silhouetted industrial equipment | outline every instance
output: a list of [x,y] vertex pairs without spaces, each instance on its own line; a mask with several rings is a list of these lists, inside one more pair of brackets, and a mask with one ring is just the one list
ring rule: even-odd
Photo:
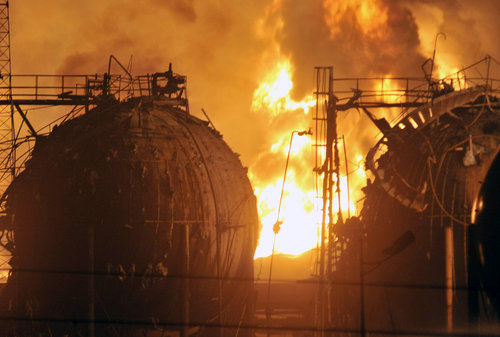
[[[106,74],[93,80],[87,77],[84,87],[74,86],[88,94],[61,95],[52,102],[82,104],[88,107],[88,112],[67,119],[48,134],[39,134],[30,158],[4,195],[5,214],[1,219],[1,229],[5,234],[3,247],[12,253],[11,274],[0,301],[0,331],[3,336],[73,335],[100,336],[142,336],[155,333],[209,336],[249,335],[248,324],[252,315],[253,257],[258,235],[258,221],[255,196],[239,157],[229,149],[218,132],[188,113],[185,89],[170,97],[170,92],[154,91],[162,74],[128,79]],[[170,68],[166,79],[185,85],[185,77],[174,74]],[[31,97],[31,105],[40,97]],[[121,88],[116,81],[123,81]]]
[[[363,336],[366,332],[424,334],[435,329],[445,328],[451,333],[467,328],[475,334],[475,326],[469,327],[468,301],[475,298],[469,291],[479,287],[468,282],[468,268],[475,268],[468,260],[470,238],[467,234],[473,200],[500,145],[500,105],[498,99],[500,88],[491,75],[491,57],[486,58],[446,78],[437,80],[426,77],[418,84],[418,79],[392,78],[390,88],[384,89],[384,79],[380,79],[380,92],[373,89],[374,79],[335,79],[332,68],[316,67],[317,88],[316,135],[316,170],[324,183],[317,182],[323,213],[319,265],[316,325],[319,337],[334,331],[339,336],[357,332]],[[380,140],[369,152],[366,158],[366,168],[372,173],[364,190],[366,196],[360,215],[360,224],[343,220],[340,211],[331,209],[334,198],[340,203],[338,182],[340,178],[336,150],[338,139],[335,128],[337,112],[352,108],[362,109],[382,133]],[[489,249],[489,267],[479,264],[483,292],[476,292],[476,303],[483,293],[490,297],[493,307],[483,298],[483,308],[476,313],[483,324],[489,319],[488,311],[496,312],[497,282],[495,271],[498,255],[495,249]],[[476,242],[484,249],[494,236],[492,216],[484,213]],[[380,116],[379,109],[401,112],[392,122]],[[495,181],[491,172],[486,181]]]

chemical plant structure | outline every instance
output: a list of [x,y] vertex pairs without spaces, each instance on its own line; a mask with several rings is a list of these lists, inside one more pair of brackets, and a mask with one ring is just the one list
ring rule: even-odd
[[[315,67],[316,105],[314,116],[315,177],[322,213],[316,274],[288,288],[270,281],[265,288],[254,283],[253,259],[259,226],[255,197],[244,167],[210,122],[199,119],[189,113],[186,78],[174,72],[171,65],[166,72],[134,76],[114,57],[110,55],[107,73],[96,75],[13,75],[11,69],[8,2],[0,2],[0,243],[6,258],[1,268],[9,275],[0,292],[0,335],[5,336],[222,336],[465,336],[497,335],[500,300],[498,208],[500,125],[500,83],[493,69],[496,61],[490,56],[443,79],[434,78],[434,57],[423,64],[424,78],[335,78],[333,67]],[[366,155],[366,169],[371,173],[364,190],[365,198],[358,216],[345,215],[334,207],[336,198],[340,206],[341,160],[337,116],[357,112],[365,114],[380,131],[380,139]],[[58,110],[60,117],[42,128],[36,128],[31,117],[40,106]]]
[[[423,64],[424,78],[383,78],[377,79],[335,78],[331,67],[316,67],[317,105],[315,116],[317,157],[315,170],[318,176],[317,184],[322,203],[321,246],[318,254],[317,299],[314,303],[314,325],[310,327],[320,336],[460,335],[498,334],[499,289],[500,280],[498,271],[500,255],[494,242],[499,239],[497,198],[495,189],[498,184],[498,150],[500,146],[500,106],[498,98],[500,87],[493,65],[498,69],[498,61],[488,57],[445,78],[433,78],[434,57]],[[368,152],[365,162],[369,177],[363,191],[365,196],[360,214],[344,220],[340,211],[333,208],[334,198],[341,202],[339,181],[341,164],[337,118],[340,114],[359,113],[366,114],[380,132],[380,140]],[[392,83],[390,88],[383,88],[386,82]],[[396,116],[389,122],[384,116]]]

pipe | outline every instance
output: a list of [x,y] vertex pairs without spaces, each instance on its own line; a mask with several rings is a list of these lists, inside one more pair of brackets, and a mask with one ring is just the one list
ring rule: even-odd
[[351,216],[350,201],[350,196],[349,177],[349,173],[347,156],[345,138],[343,134],[342,137],[343,147],[344,153],[345,165],[347,185],[347,190],[348,210],[348,218],[352,217]]

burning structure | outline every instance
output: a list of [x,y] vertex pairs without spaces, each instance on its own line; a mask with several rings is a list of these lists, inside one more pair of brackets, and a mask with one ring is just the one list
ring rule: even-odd
[[[281,281],[258,286],[268,290],[267,298],[260,297],[257,314],[267,313],[267,324],[296,336],[323,335],[342,336],[407,334],[411,335],[470,334],[495,331],[498,292],[497,251],[493,242],[499,238],[496,229],[495,166],[491,166],[500,146],[500,114],[498,81],[491,78],[490,56],[444,79],[434,79],[430,73],[421,78],[334,78],[332,67],[316,67],[316,110],[313,116],[315,122],[316,174],[321,213],[320,242],[312,278],[302,279],[297,284]],[[341,146],[345,144],[336,120],[356,111],[364,112],[381,133],[379,140],[366,155],[367,183],[361,210],[356,218],[349,215],[349,195],[341,185]],[[488,208],[478,201],[481,223],[470,220],[474,203],[485,177],[491,186],[482,188],[483,199],[488,201]],[[292,309],[289,298],[293,292],[309,293],[309,298],[294,297],[299,305]],[[348,158],[342,170],[349,177]],[[273,269],[271,257],[269,271]]]
[[[483,181],[496,181],[490,168],[500,146],[500,112],[497,83],[487,75],[480,79],[465,74],[471,69],[466,67],[454,77],[437,81],[427,76],[427,93],[403,89],[402,100],[395,105],[387,100],[369,101],[370,94],[364,95],[357,86],[348,102],[339,104],[333,90],[333,79],[330,74],[329,90],[319,87],[316,93],[327,96],[323,115],[317,115],[322,124],[325,150],[323,169],[323,220],[320,281],[318,326],[342,335],[374,333],[383,335],[395,333],[414,334],[430,334],[446,330],[450,333],[476,333],[477,322],[494,324],[498,309],[498,275],[494,272],[498,257],[492,241],[498,239],[492,214],[496,198],[491,192],[492,187],[483,187],[483,195],[489,196],[489,211],[482,211],[483,198],[478,209],[484,221],[478,226],[470,221],[473,207]],[[343,221],[341,211],[336,215],[332,209],[332,200],[340,191],[337,184],[339,163],[335,120],[337,112],[352,108],[363,109],[382,133],[380,140],[367,154],[366,165],[372,175],[364,189],[365,199],[360,215]],[[399,106],[404,110],[392,124],[371,112],[376,108],[391,108]],[[486,64],[489,72],[489,57],[477,64]]]
[[[455,256],[461,252],[453,249],[454,254],[449,253],[451,250],[435,247],[444,246],[443,242],[458,241],[457,237],[461,232],[455,231],[457,224],[460,224],[459,220],[467,220],[467,212],[457,213],[463,200],[454,199],[450,201],[447,198],[451,195],[462,193],[462,176],[455,173],[454,179],[458,179],[459,183],[453,184],[446,179],[443,172],[446,172],[443,168],[448,167],[446,160],[451,154],[467,159],[468,167],[481,167],[485,169],[492,154],[479,154],[483,151],[474,148],[478,141],[483,142],[481,130],[478,126],[482,123],[472,119],[467,121],[470,122],[470,132],[452,131],[455,126],[453,116],[459,116],[461,118],[462,115],[468,116],[466,112],[460,112],[458,107],[466,101],[456,105],[451,103],[451,108],[458,110],[448,111],[432,122],[435,105],[442,101],[446,102],[454,99],[452,93],[449,92],[449,87],[442,83],[433,86],[437,90],[427,90],[427,87],[422,92],[422,99],[419,102],[405,102],[407,108],[413,103],[418,103],[419,106],[432,101],[431,110],[419,110],[417,104],[413,108],[418,108],[405,119],[406,123],[388,125],[383,120],[373,116],[376,125],[380,127],[380,130],[384,133],[384,137],[370,153],[369,161],[371,169],[376,177],[365,190],[367,192],[367,203],[361,216],[361,223],[353,219],[349,223],[343,223],[342,218],[334,226],[335,217],[331,205],[327,208],[325,203],[323,209],[328,210],[329,214],[323,218],[323,225],[329,226],[329,229],[325,231],[321,239],[324,247],[326,242],[331,245],[328,248],[324,248],[325,251],[322,254],[321,266],[322,268],[320,284],[325,284],[326,280],[333,283],[322,288],[317,297],[322,315],[316,316],[319,322],[317,331],[324,331],[325,328],[332,330],[347,331],[352,334],[358,332],[359,329],[351,327],[357,324],[357,319],[362,322],[362,329],[375,329],[386,321],[390,325],[390,332],[401,331],[404,328],[410,329],[422,322],[433,324],[423,316],[407,314],[407,311],[401,310],[404,314],[398,317],[394,312],[407,305],[412,310],[419,311],[415,308],[423,308],[422,304],[425,301],[417,295],[404,299],[398,298],[397,305],[391,306],[382,295],[374,299],[378,293],[373,290],[376,284],[385,290],[393,286],[391,289],[407,289],[413,286],[431,287],[434,292],[438,293],[438,297],[447,300],[450,293],[457,310],[464,307],[457,305],[458,301],[453,292],[460,292],[460,286],[453,282],[453,275],[459,275],[459,268],[448,268],[451,266],[461,263]],[[299,8],[296,1],[273,1],[268,4],[263,21],[258,23],[258,29],[262,38],[267,36],[273,37],[265,42],[271,42],[269,48],[283,51],[270,59],[289,61],[290,73],[295,67],[301,71],[309,71],[309,66],[304,66],[304,60],[314,64],[323,64],[326,63],[316,57],[318,55],[324,55],[331,62],[331,57],[337,58],[333,64],[342,65],[345,69],[358,69],[355,72],[358,76],[389,76],[398,70],[401,73],[402,68],[405,72],[419,62],[421,57],[417,47],[420,45],[416,29],[416,22],[410,11],[403,6],[400,6],[399,1],[353,1],[347,6],[341,1],[320,1],[307,5],[301,4],[299,12],[294,9]],[[216,50],[217,44],[212,43],[210,34],[207,35],[203,33],[211,32],[217,37],[217,41],[224,41],[223,46],[229,46],[230,52],[219,52],[214,54],[223,55],[235,60],[250,60],[248,63],[244,63],[246,66],[234,66],[234,63],[222,61],[217,57],[213,57],[218,62],[208,64],[224,65],[231,72],[239,74],[242,73],[244,68],[254,72],[257,57],[248,57],[248,50],[261,50],[262,41],[257,44],[241,43],[243,35],[240,33],[254,30],[255,20],[248,20],[252,29],[231,29],[231,24],[233,17],[225,22],[225,20],[214,20],[210,14],[210,20],[198,20],[198,25],[202,27],[200,31],[194,30],[194,34],[197,39],[188,38],[184,34],[171,34],[178,24],[176,20],[171,20],[168,17],[156,17],[153,21],[150,16],[144,16],[145,21],[142,29],[136,29],[137,26],[130,24],[128,20],[124,20],[125,23],[117,26],[122,29],[112,29],[120,33],[111,33],[109,27],[106,26],[84,24],[85,29],[80,30],[87,32],[95,29],[95,34],[85,34],[91,37],[88,42],[97,46],[95,52],[90,51],[90,54],[79,55],[79,48],[66,48],[71,51],[63,62],[65,65],[59,69],[62,72],[77,71],[71,67],[75,65],[75,60],[83,60],[91,64],[90,61],[93,57],[102,57],[101,53],[104,45],[114,45],[109,43],[112,40],[119,41],[115,43],[128,46],[128,43],[123,43],[129,41],[129,37],[138,35],[133,32],[135,30],[139,32],[137,40],[145,41],[144,35],[150,35],[154,41],[153,46],[157,48],[158,34],[163,33],[166,40],[170,41],[167,48],[173,48],[181,42],[188,41],[188,44],[194,46],[197,52],[183,52],[182,55],[202,55],[204,61],[212,58],[209,54],[212,50]],[[117,79],[111,79],[111,82],[103,79],[85,79],[85,87],[89,92],[83,94],[72,93],[64,90],[65,82],[69,77],[62,77],[61,86],[64,89],[59,94],[57,101],[73,104],[78,101],[86,106],[98,105],[95,111],[107,112],[109,104],[118,108],[116,112],[120,116],[129,112],[123,112],[131,107],[130,125],[133,125],[133,128],[141,129],[144,126],[145,130],[160,130],[152,133],[162,135],[162,130],[180,121],[174,118],[175,122],[164,116],[157,118],[160,114],[166,113],[169,117],[176,109],[187,109],[177,99],[183,94],[174,90],[180,82],[170,87],[154,87],[155,90],[150,89],[150,86],[157,85],[159,78],[144,81],[142,89],[146,92],[145,96],[169,96],[170,103],[166,104],[165,100],[158,104],[160,100],[155,98],[157,101],[146,99],[141,103],[127,99],[127,103],[120,106],[112,104],[112,102],[100,101],[88,102],[100,95],[107,97],[114,95],[106,83],[110,83]],[[170,184],[170,180],[163,173],[158,173],[163,167],[146,164],[142,174],[138,175],[129,174],[138,180],[130,180],[129,193],[138,192],[138,199],[133,200],[141,209],[132,209],[129,213],[134,216],[134,221],[123,221],[122,226],[132,231],[143,218],[145,224],[146,221],[156,221],[159,233],[171,233],[161,232],[164,229],[159,227],[167,221],[163,217],[166,210],[158,206],[161,200],[175,200],[175,192],[155,195],[142,181],[152,182],[158,186],[163,186],[166,180],[169,188],[176,184]],[[128,263],[114,257],[109,259],[113,262],[106,265],[106,274],[110,279],[115,276],[125,282],[131,281],[130,275],[134,276],[134,280],[137,280],[136,276],[150,275],[156,281],[162,278],[167,270],[167,278],[175,278],[178,274],[180,278],[186,277],[187,265],[186,263],[182,269],[182,263],[167,266],[168,270],[164,269],[165,259],[171,262],[171,257],[176,255],[169,251],[166,257],[160,254],[165,251],[165,247],[170,247],[170,243],[153,241],[155,248],[158,244],[159,255],[155,251],[150,260],[154,262],[150,269],[148,264],[142,263],[143,273],[138,272],[138,260],[145,261],[146,258],[138,258],[136,262],[135,257],[128,258],[132,262]],[[101,280],[97,279],[102,276],[102,269],[96,269],[102,267],[90,262],[92,260],[90,257],[85,271],[72,271],[74,275],[81,275],[81,283],[84,287],[88,287],[88,296],[86,299],[83,295],[79,297],[88,301],[88,313],[85,314],[85,308],[74,307],[83,318],[74,321],[77,327],[73,331],[87,331],[90,334],[100,329],[97,325],[104,323],[100,321],[102,312],[98,313],[99,299],[96,295],[99,292],[95,289]],[[100,193],[101,191],[112,197],[118,193],[122,193],[123,179],[108,172],[101,173],[95,163],[97,169],[91,169],[89,174],[87,171],[76,175],[88,183],[77,186],[79,193],[81,189],[85,193],[90,190],[90,197],[81,199],[88,204],[98,207],[96,208],[103,211],[113,208],[106,201],[103,205],[98,204],[92,199],[93,193]],[[219,287],[219,281],[222,272],[219,258],[221,251],[216,243],[217,264],[216,265],[217,285],[211,285],[218,294],[216,297],[211,299],[210,306],[217,302],[218,320],[209,319],[204,324],[197,324],[196,317],[188,317],[187,310],[186,294],[178,295],[178,304],[181,301],[183,314],[175,314],[172,317],[180,318],[182,325],[186,326],[189,318],[189,324],[194,325],[195,330],[197,327],[203,326],[205,328],[196,331],[187,329],[178,329],[184,334],[200,332],[204,334],[211,325],[221,324],[222,313],[227,311],[224,306],[218,303],[224,303],[222,294],[226,293],[224,284]],[[429,285],[424,275],[418,275],[420,278],[415,278],[415,280],[425,280],[422,284],[408,285],[408,283],[388,284],[387,279],[390,279],[391,282],[398,279],[392,275],[400,276],[394,269],[383,275],[376,275],[389,267],[391,262],[399,261],[402,266],[401,271],[406,270],[403,267],[409,267],[404,263],[400,261],[403,258],[402,254],[410,254],[413,257],[405,261],[421,262],[425,264],[422,268],[418,263],[414,264],[415,270],[431,271],[442,276],[435,278],[439,281],[436,285]],[[62,126],[56,130],[52,136],[45,138],[39,137],[40,141],[36,148],[37,151],[29,165],[28,169],[40,167],[35,158],[36,153],[47,153],[49,148],[55,148],[57,151],[67,151],[73,153],[77,157],[74,158],[69,155],[66,157],[60,156],[66,161],[67,159],[79,164],[78,159],[84,157],[81,153],[84,151],[71,142],[68,148],[55,146],[55,139],[60,136],[61,139],[65,140],[67,136],[67,131],[61,131]],[[16,189],[21,192],[22,189],[30,190],[26,181],[30,180],[36,173],[26,173],[20,177],[20,182],[13,186],[9,193],[13,197],[5,200],[9,202],[10,215],[15,214],[17,216],[4,218],[4,232],[6,235],[12,235],[13,224],[23,224],[15,211],[23,208],[23,201],[16,197]],[[335,172],[334,162],[339,162],[337,154],[334,155],[330,152],[328,156],[328,163],[322,161],[316,165],[317,172],[325,175],[326,182],[323,197],[333,199],[335,189],[338,189],[339,171]],[[145,158],[138,158],[135,152],[127,152],[127,141],[118,140],[116,149],[112,143],[109,162],[115,162],[114,151],[136,162],[143,161],[148,163],[158,161],[157,157],[161,158],[167,152],[164,147],[154,145],[154,149],[158,147],[160,150],[152,150]],[[91,228],[87,231],[75,232],[82,238],[81,246],[89,256],[97,253],[96,245],[100,244],[97,236],[103,233],[98,233],[102,229]],[[35,297],[29,294],[22,294],[22,299],[15,296],[10,296],[15,299],[10,301],[18,313],[26,313],[28,316],[40,308],[41,305],[30,299]],[[419,251],[418,254],[410,254],[411,251],[416,245],[412,246],[396,256],[395,254],[415,239],[419,244],[423,233],[417,233],[417,229],[422,230],[425,228],[429,241],[433,243],[431,249],[425,252],[425,263],[419,257],[422,257]],[[12,280],[24,280],[27,289],[34,289],[33,292],[37,290],[34,284],[27,275],[31,272],[34,275],[39,272],[40,275],[42,270],[33,268],[23,270],[20,264],[13,272]],[[476,109],[483,118],[488,111],[495,110],[495,102],[486,100],[486,102],[476,101],[474,104],[465,106],[471,109],[470,112]],[[13,320],[25,317],[29,323],[20,325],[20,328],[24,334],[25,331],[43,330],[42,319],[36,320],[36,318],[27,319],[26,316],[10,317]],[[436,300],[427,305],[436,311],[432,311],[437,316],[453,317],[449,315],[450,309],[455,307],[446,304],[446,308],[442,308],[443,302]],[[234,53],[235,48],[230,43],[226,43],[225,34],[233,30],[239,45],[246,45],[247,49],[237,48],[243,50],[239,57]],[[182,7],[184,13],[194,21],[199,14],[213,11],[204,11],[197,5]],[[82,124],[89,126],[89,129],[93,130],[91,120],[93,119],[102,119],[105,123],[112,122],[92,111],[88,113],[88,116],[79,118]],[[120,184],[116,190],[110,191],[103,189],[100,183],[104,176],[114,178]],[[337,107],[339,109],[361,107],[354,99],[346,106],[341,101],[333,103],[333,96],[329,96],[329,112],[335,112],[335,109],[330,109],[338,103]],[[227,78],[220,76],[218,68],[213,69],[217,76],[211,76],[210,83],[232,83],[231,87],[240,89],[239,85],[234,85],[234,81],[227,81]],[[454,22],[459,21],[465,27],[468,35],[472,36],[474,40],[478,40],[478,34],[470,34],[470,21],[464,22],[458,15],[449,15]],[[469,150],[464,146],[459,145],[448,152],[442,147],[449,146],[451,149],[455,143],[452,142],[454,132],[457,132],[457,143],[461,143],[466,138],[469,140]],[[186,248],[189,241],[179,239],[179,248],[185,250],[178,252],[178,256],[194,256],[187,253],[191,250]],[[314,29],[302,29],[302,25],[297,25],[296,22],[309,23],[302,19],[309,17],[314,19]],[[160,31],[149,22],[163,22],[165,25],[172,21],[173,29],[165,29],[166,26]],[[325,136],[329,139],[329,151],[333,151],[333,142],[337,142],[337,135],[326,131]],[[343,282],[350,287],[338,288],[334,292],[328,292],[332,284]],[[206,29],[208,23],[223,21],[218,30]],[[11,245],[17,241],[17,236],[10,236],[10,242],[5,243],[8,249],[15,250],[16,246]],[[387,315],[378,320],[382,315],[378,310],[374,316],[372,308],[376,306],[386,309]],[[193,128],[200,123],[195,118],[186,118],[184,121]],[[33,234],[28,230],[18,238],[27,242]],[[71,35],[71,41],[84,45],[82,36]],[[189,287],[180,281],[173,285],[183,292]],[[151,319],[151,325],[161,326],[171,322]],[[105,43],[94,43],[102,34],[103,31],[107,31]],[[117,11],[120,10],[121,14],[127,10],[131,11],[131,6],[123,6],[125,10],[113,8],[113,16],[117,16]],[[198,198],[195,192],[192,192],[191,187],[181,188],[181,191],[187,191],[186,194]],[[389,213],[393,212],[398,215],[397,220],[405,223],[399,227],[394,220],[397,217],[389,218]],[[79,127],[75,126],[76,124],[64,123],[64,128],[79,131]],[[164,12],[158,8],[164,5],[159,3],[156,8],[152,5],[147,8],[152,12]],[[26,256],[34,257],[37,261],[44,260],[36,254],[25,250]],[[228,6],[216,6],[220,13],[230,13]],[[123,311],[123,309],[116,309],[117,317],[126,317],[129,313]],[[494,122],[490,128],[484,126],[483,131],[494,132],[491,139],[494,139],[495,132]],[[227,324],[234,324],[236,331],[246,321],[241,319],[235,324],[232,321]],[[244,4],[236,6],[238,13],[249,13],[254,11],[242,10]],[[115,287],[102,288],[110,298]],[[278,106],[287,99],[272,100],[269,102],[273,105]],[[190,232],[194,227],[179,224],[179,227],[173,226],[172,228],[184,228]],[[66,167],[62,175],[70,181],[67,170],[73,170],[73,167]],[[302,225],[301,221],[303,217],[297,217],[297,212],[291,212],[289,217],[301,218],[296,222]],[[292,82],[286,76],[280,76],[281,82],[289,82],[290,89]],[[171,236],[178,238],[183,235],[185,239],[186,233],[179,229],[176,235]],[[93,218],[86,214],[82,215],[86,221],[96,219],[96,222],[103,219]],[[92,144],[93,148],[101,152],[101,146],[110,144]],[[150,215],[154,215],[154,204],[157,203],[156,210],[159,210],[156,215],[156,219],[151,220]],[[273,141],[273,147],[271,148],[275,154],[280,144]],[[424,224],[422,227],[415,228],[410,225],[419,221]],[[197,62],[205,69],[210,69],[214,67],[207,66],[207,62]],[[424,139],[432,144],[427,148],[419,142]],[[49,270],[49,267],[60,267],[49,265],[45,271],[56,275],[57,270]],[[82,257],[76,261],[81,261],[74,266],[83,266],[86,263]],[[125,322],[117,321],[110,325],[109,329],[113,329],[121,323]],[[60,200],[67,202],[64,191],[59,194]],[[425,220],[431,219],[433,222],[428,231]],[[151,287],[150,299],[159,293]],[[130,142],[137,145],[137,148],[147,148],[140,142]],[[305,189],[296,189],[296,195],[305,194]],[[85,274],[94,275],[94,279],[89,278],[86,283],[84,280]],[[337,176],[336,186],[332,185],[332,174]],[[36,245],[34,247],[47,248],[50,246],[40,246],[42,244],[34,240]],[[74,325],[63,327],[59,331],[73,329]],[[149,56],[152,48],[141,48]],[[87,156],[85,160],[92,168],[94,164]],[[295,238],[289,239],[290,245],[297,245]],[[276,108],[272,120],[279,115],[279,108]],[[212,86],[205,86],[210,87],[210,96],[215,100],[217,96],[212,94]],[[441,20],[438,18],[432,22],[435,22],[437,26],[441,26]],[[198,179],[206,178],[210,186],[215,180],[204,177]],[[59,219],[50,219],[45,221],[49,225],[53,224],[50,221],[58,221]],[[369,104],[364,106],[368,110],[368,116],[372,110]],[[191,138],[187,137],[191,145],[197,147],[194,140],[191,142]],[[154,240],[157,237],[150,232],[147,235]],[[435,225],[434,219],[440,219],[440,226]],[[193,43],[193,41],[203,40],[206,44]],[[339,62],[342,59],[352,59],[352,62]],[[457,159],[450,167],[455,169],[454,165],[461,162]],[[453,233],[453,240],[444,240],[444,238],[450,238],[450,232]],[[245,310],[241,311],[241,317],[248,313],[245,306]],[[67,163],[54,165],[54,170],[59,170],[59,166]],[[376,258],[378,253],[386,252],[381,258]],[[152,34],[144,34],[145,30],[152,29]],[[310,106],[308,101],[304,106],[304,112],[307,114],[306,107]],[[16,287],[15,283],[10,282],[10,290]],[[382,293],[393,300],[393,294]],[[318,149],[325,148],[325,144],[318,144]],[[35,196],[34,205],[41,205]],[[126,16],[135,20],[138,18],[135,15]],[[460,320],[460,316],[455,314],[455,322]],[[409,299],[415,300],[412,304],[405,303]],[[52,186],[58,186],[59,181],[52,182]],[[367,96],[360,96],[359,100],[368,99]],[[469,198],[465,208],[471,207]],[[443,279],[442,274],[445,273],[445,285],[442,284]],[[147,313],[154,317],[154,309]],[[276,17],[276,28],[271,27]],[[408,275],[408,280],[413,280],[413,274]],[[164,314],[170,314],[170,309],[165,309]],[[143,208],[141,204],[144,200],[148,202]],[[417,137],[421,132],[426,136],[420,138]],[[216,240],[218,238],[218,226],[215,233]],[[385,245],[377,240],[384,240],[388,244]],[[479,107],[489,107],[482,112]],[[399,236],[394,245],[389,244]],[[295,14],[300,12],[301,15],[299,20]],[[101,20],[102,23],[108,24],[109,20]],[[462,49],[474,49],[470,45]],[[349,87],[358,87],[354,84],[348,87],[347,91],[350,92]],[[439,163],[439,159],[446,158],[443,163]],[[440,210],[450,213],[438,214]],[[213,274],[204,278],[213,279]],[[12,100],[6,102],[10,108]],[[442,127],[443,120],[448,127]],[[169,178],[175,175],[169,172],[168,175]],[[124,233],[123,236],[132,241],[132,238],[126,236]],[[213,7],[211,3],[202,5]],[[215,19],[224,15],[214,15]],[[191,231],[187,237],[193,238]],[[350,294],[347,298],[342,298],[343,295]],[[322,324],[327,320],[332,324]],[[244,23],[246,20],[233,20]],[[425,157],[430,158],[428,161],[421,159]],[[438,265],[448,267],[439,269]],[[48,149],[41,143],[46,142]],[[342,34],[344,31],[349,31],[349,34]],[[260,62],[266,65],[272,62]],[[233,105],[224,100],[224,104]],[[22,110],[16,106],[22,116]],[[275,119],[277,125],[281,119]],[[208,167],[202,172],[208,173]],[[184,187],[186,182],[178,184]],[[447,230],[441,230],[441,224]],[[125,199],[118,199],[123,204]],[[14,259],[12,262],[14,264],[19,262]],[[373,325],[375,320],[380,325]],[[281,72],[286,75],[289,70]],[[243,76],[246,82],[253,83],[253,81],[246,81],[246,78]],[[384,230],[386,235],[379,234]],[[202,162],[202,166],[210,166]],[[5,80],[11,77],[3,76]],[[359,88],[366,93],[365,88]],[[471,94],[474,98],[477,92]],[[109,132],[110,136],[114,137],[112,132]],[[427,176],[427,171],[433,172]],[[85,247],[84,239],[88,241]],[[454,258],[455,263],[449,263]],[[429,264],[435,267],[427,268]],[[140,328],[134,328],[136,333]],[[34,328],[30,323],[35,322]],[[95,3],[89,7],[96,7]],[[228,96],[235,96],[224,92]],[[179,210],[175,211],[175,214],[179,214]],[[45,309],[47,301],[44,299]],[[7,111],[7,115],[10,116],[10,111]],[[361,290],[357,299],[358,290]],[[53,38],[62,40],[57,36]],[[489,98],[488,94],[482,96]],[[106,155],[106,162],[108,162],[108,156]],[[121,124],[116,124],[117,129]],[[47,177],[52,177],[48,172]],[[40,209],[45,209],[43,204]],[[127,333],[124,331],[119,332],[123,334]],[[496,12],[493,9],[490,12],[492,13]],[[275,62],[278,66],[281,62]],[[2,75],[5,75],[5,71],[2,71]],[[382,87],[385,79],[382,79]],[[277,133],[275,127],[273,133]],[[154,135],[149,137],[156,139]],[[157,172],[149,175],[149,172]],[[188,210],[197,214],[194,210]],[[53,233],[57,233],[55,230],[51,230]],[[222,241],[215,240],[220,244]],[[116,37],[127,37],[122,39]],[[470,12],[462,9],[463,12]],[[340,26],[346,29],[339,29]],[[8,39],[1,39],[6,42]],[[269,161],[264,158],[267,164]],[[186,173],[185,176],[192,176]],[[46,192],[49,189],[44,187]],[[445,310],[446,314],[441,315]],[[140,325],[141,322],[134,322]],[[427,4],[428,1],[421,2]],[[110,14],[106,14],[106,19]],[[82,17],[87,17],[87,15],[82,15]],[[189,22],[194,26],[194,22]],[[4,97],[9,97],[7,93]],[[408,97],[405,93],[403,97]],[[14,145],[19,144],[14,141]],[[149,201],[153,202],[153,207]],[[200,295],[200,300],[204,295]],[[20,303],[27,299],[25,303]],[[356,312],[360,316],[356,317]],[[364,319],[366,313],[366,323]],[[266,169],[271,165],[265,166]],[[261,118],[264,120],[270,118]],[[140,168],[137,168],[137,171],[140,171]],[[431,187],[434,187],[434,190],[431,190]],[[50,249],[56,249],[51,246]],[[26,213],[25,220],[28,216]],[[301,31],[297,34],[297,30]],[[175,40],[178,36],[179,40]],[[10,55],[8,59],[10,63]],[[264,69],[267,73],[268,69]],[[376,93],[372,97],[378,95]],[[473,97],[469,97],[472,101]],[[364,132],[364,128],[360,127]],[[335,144],[335,152],[337,145]],[[78,152],[74,148],[78,148]],[[455,187],[459,192],[455,191]],[[449,227],[453,227],[452,231]],[[366,256],[370,256],[369,260]],[[203,304],[207,302],[199,302]],[[451,247],[447,244],[446,247]],[[422,296],[423,298],[429,295]],[[306,41],[307,43],[300,43]],[[404,85],[402,87],[404,92]],[[217,210],[216,206],[213,206]]]
[[2,336],[57,336],[82,334],[88,336],[157,336],[166,334],[235,336],[249,333],[239,329],[247,325],[252,313],[253,256],[257,240],[258,222],[255,197],[244,168],[216,130],[189,114],[185,88],[185,78],[173,73],[171,68],[166,72],[130,80],[126,87],[128,99],[120,102],[117,97],[122,90],[115,87],[117,80],[108,74],[86,81],[85,94],[63,92],[60,100],[91,100],[92,109],[60,124],[47,136],[38,135],[35,146],[23,172],[13,181],[5,194],[5,213],[0,227],[8,239],[3,246],[12,253],[12,270],[2,296]]

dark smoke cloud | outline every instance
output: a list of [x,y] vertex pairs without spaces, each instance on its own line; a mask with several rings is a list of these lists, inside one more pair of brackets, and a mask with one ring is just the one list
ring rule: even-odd
[[[457,67],[466,66],[482,58],[487,54],[497,58],[500,58],[500,47],[495,38],[500,31],[500,23],[498,19],[498,13],[500,13],[500,2],[495,0],[487,0],[478,2],[463,0],[439,0],[435,1],[422,0],[418,1],[407,1],[406,5],[414,14],[417,23],[424,29],[433,33],[442,32],[446,34],[446,40],[438,40],[438,53],[437,58],[441,57],[446,61],[453,60]],[[434,36],[429,36],[425,39],[428,50],[432,49],[434,41]],[[435,19],[431,24],[424,19],[431,13]],[[432,26],[433,30],[427,29]]]
[[[295,96],[300,97],[310,92],[310,82],[302,79],[310,79],[313,67],[319,65],[333,65],[335,69],[335,75],[341,77],[357,77],[382,76],[389,73],[395,76],[411,76],[420,75],[420,65],[425,61],[425,57],[419,53],[420,42],[418,36],[418,30],[411,12],[397,1],[380,2],[380,7],[387,13],[387,22],[377,30],[367,34],[360,25],[367,24],[358,14],[359,8],[347,8],[343,13],[332,13],[339,16],[335,22],[334,27],[329,27],[325,19],[328,14],[322,0],[307,1],[293,0],[284,2],[283,9],[284,26],[278,37],[284,52],[291,57],[296,68],[296,79]],[[330,32],[333,28],[336,32],[333,37]]]

